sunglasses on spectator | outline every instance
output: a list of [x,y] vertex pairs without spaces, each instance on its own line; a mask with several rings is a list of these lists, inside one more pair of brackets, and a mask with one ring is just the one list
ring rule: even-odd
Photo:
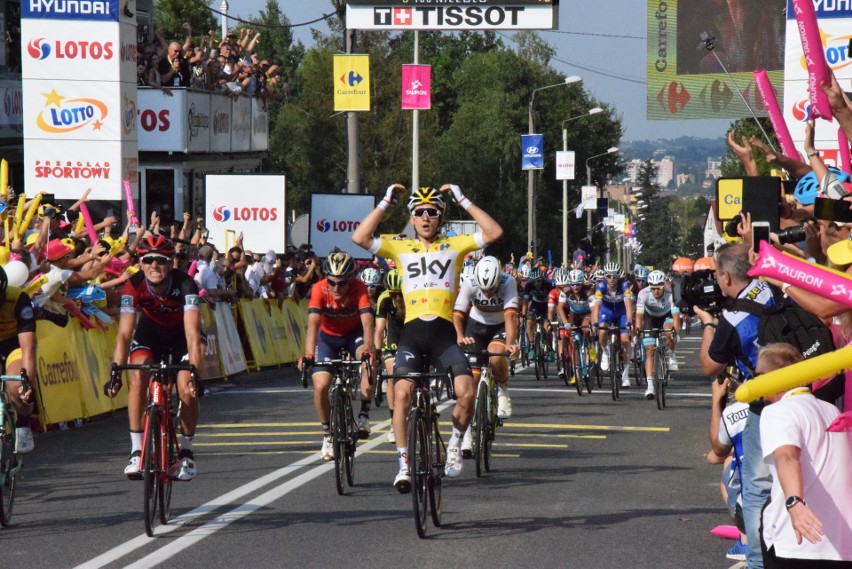
[[334,280],[330,278],[327,278],[328,285],[335,288],[339,287],[343,287],[349,283],[349,279],[339,280]]
[[147,255],[141,258],[141,262],[148,265],[155,264],[163,266],[168,265],[171,261],[171,259],[165,256],[157,255]]
[[413,216],[417,218],[421,218],[425,214],[428,218],[433,219],[439,218],[442,212],[436,208],[418,208],[413,211]]

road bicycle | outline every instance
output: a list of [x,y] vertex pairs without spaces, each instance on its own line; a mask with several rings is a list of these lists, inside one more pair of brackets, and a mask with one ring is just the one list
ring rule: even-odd
[[[355,465],[354,460],[357,442],[360,437],[352,403],[354,399],[353,394],[360,393],[361,373],[362,364],[366,363],[368,367],[368,376],[372,384],[373,378],[369,363],[370,355],[366,354],[359,360],[347,359],[345,352],[340,354],[342,358],[312,363],[312,368],[328,368],[331,374],[331,385],[329,390],[330,412],[329,421],[333,447],[333,458],[335,466],[335,484],[338,495],[344,495],[344,481],[350,487],[354,486]],[[302,386],[307,389],[309,369],[305,367],[302,372]]]
[[434,527],[440,527],[442,523],[443,501],[443,482],[446,453],[446,447],[439,430],[439,416],[430,386],[432,378],[446,383],[445,388],[449,398],[455,398],[451,375],[447,373],[424,373],[412,372],[404,374],[394,374],[386,376],[398,380],[411,380],[414,384],[414,392],[408,418],[408,439],[407,444],[408,464],[412,487],[411,492],[415,525],[419,538],[426,538],[427,518],[431,517]]
[[549,347],[546,338],[546,332],[544,326],[544,316],[536,316],[533,345],[534,353],[535,374],[537,380],[547,379],[548,375],[549,359]]
[[[530,363],[528,354],[530,349],[530,343],[526,331],[526,321],[528,316],[524,315],[519,317],[520,320],[519,325],[519,337],[520,359],[522,367],[528,367]],[[514,376],[514,362],[510,362],[510,373]]]
[[[624,363],[621,346],[620,331],[620,326],[609,325],[600,327],[601,329],[609,331],[609,339],[605,348],[609,356],[609,375],[611,387],[612,400],[617,401],[620,396],[621,381],[625,363]],[[627,327],[629,330],[630,324]]]
[[590,325],[583,325],[581,326],[572,326],[570,330],[572,338],[571,370],[576,381],[575,386],[579,395],[582,395],[582,385],[585,385],[587,393],[591,394],[593,389],[592,385],[595,381],[599,381],[599,370],[596,362],[592,361],[590,350],[590,344],[583,330],[590,329]]
[[[474,413],[470,427],[473,441],[472,452],[476,468],[476,476],[481,477],[483,472],[490,472],[491,468],[492,449],[496,435],[497,428],[503,425],[503,420],[497,416],[497,385],[489,362],[482,367],[477,389]],[[509,356],[508,352],[495,353],[486,351],[464,353],[488,359],[493,356],[504,357]]]
[[634,373],[636,385],[640,387],[646,384],[647,380],[645,368],[646,356],[645,350],[641,343],[641,336],[632,345],[632,365]]
[[196,368],[191,364],[173,364],[168,357],[157,364],[130,364],[120,365],[113,363],[110,378],[104,390],[117,391],[121,384],[120,372],[137,370],[149,375],[147,403],[145,413],[142,450],[140,459],[143,481],[144,522],[146,535],[153,537],[155,520],[158,514],[160,523],[165,526],[170,519],[171,511],[172,483],[176,478],[180,465],[180,450],[176,426],[179,419],[180,403],[173,405],[174,386],[179,372],[189,371],[193,388],[200,398],[203,394],[203,385],[199,382]]
[[656,328],[643,331],[642,336],[649,336],[654,339],[653,350],[652,354],[654,374],[653,381],[657,406],[659,410],[663,410],[666,406],[666,390],[670,377],[670,373],[668,359],[668,347],[663,337],[666,334],[672,334],[671,330]]
[[12,405],[8,400],[4,383],[11,381],[20,381],[25,394],[30,388],[26,370],[22,369],[19,375],[0,375],[0,525],[6,527],[10,525],[13,510],[16,486],[19,474],[23,466],[23,456],[15,451],[17,441],[16,432],[16,414]]

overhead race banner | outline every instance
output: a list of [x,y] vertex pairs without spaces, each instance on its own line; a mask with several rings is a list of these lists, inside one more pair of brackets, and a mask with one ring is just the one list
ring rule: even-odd
[[521,135],[522,170],[540,170],[544,168],[544,136],[540,134],[533,134],[529,135]]
[[401,96],[401,105],[403,110],[426,110],[431,109],[431,65],[403,64],[402,69]]
[[[755,85],[753,70],[765,69],[774,88],[779,95],[784,92],[784,11],[786,0],[752,0],[737,3],[666,0],[649,0],[647,34],[647,117],[651,120],[734,118],[750,116],[749,111],[714,55],[719,57],[747,101],[758,116],[766,116],[761,97]],[[709,42],[702,41],[702,34],[706,34]],[[706,48],[712,44],[713,54]]]
[[556,180],[575,180],[575,151],[556,151]]
[[346,25],[351,29],[374,30],[513,30],[531,29],[548,30],[558,29],[558,0],[478,0],[452,3],[438,0],[370,0],[347,0]]
[[205,220],[210,233],[210,237],[220,250],[227,248],[225,234],[232,230],[237,237],[242,232],[244,248],[253,252],[266,253],[270,248],[277,253],[284,253],[286,249],[286,227],[285,204],[286,184],[285,175],[207,175],[205,180],[206,192],[206,207]]
[[347,252],[355,258],[360,259],[372,259],[372,253],[354,244],[351,239],[353,231],[359,226],[362,219],[375,209],[376,205],[374,196],[370,195],[346,194],[319,194],[314,193],[311,198],[310,231],[310,243],[313,251],[320,257],[324,257],[336,247]]
[[333,62],[334,84],[334,110],[338,112],[345,111],[370,111],[370,78],[369,55],[358,55],[336,54]]
[[[800,152],[804,151],[804,128],[807,121],[812,118],[808,93],[808,75],[802,43],[790,0],[787,9],[784,86],[783,97],[783,116],[795,145]],[[836,77],[842,89],[848,93],[852,90],[850,83],[852,76],[852,55],[849,51],[849,44],[852,39],[852,3],[843,1],[816,1],[814,5],[826,60]],[[831,124],[821,120],[816,122],[815,133],[815,147],[821,152],[823,161],[830,166],[839,166],[837,130],[836,122]]]

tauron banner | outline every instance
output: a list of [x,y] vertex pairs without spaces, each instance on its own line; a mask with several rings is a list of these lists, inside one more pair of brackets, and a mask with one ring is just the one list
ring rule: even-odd
[[402,69],[401,98],[402,110],[426,110],[431,109],[431,65],[403,64]]
[[[734,4],[727,2],[708,2],[704,0],[648,0],[647,118],[652,120],[734,118],[751,116],[731,81],[735,82],[745,99],[758,116],[766,116],[761,97],[755,85],[753,71],[764,68],[779,98],[783,92],[785,9],[786,0],[751,0]],[[725,74],[722,65],[731,73],[731,79]]]

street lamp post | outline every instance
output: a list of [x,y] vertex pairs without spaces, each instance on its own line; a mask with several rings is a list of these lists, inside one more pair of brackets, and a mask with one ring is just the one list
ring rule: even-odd
[[[534,257],[536,256],[535,247],[536,232],[535,223],[535,170],[528,170],[528,243]],[[534,117],[534,110],[535,96],[537,92],[548,89],[576,83],[582,80],[580,76],[567,76],[563,82],[535,89],[531,94],[528,107],[528,134],[533,135],[535,130]]]
[[[589,157],[586,161],[587,185],[592,186],[592,181],[590,161],[619,151],[617,147],[611,147],[606,152]],[[591,209],[587,209],[587,236],[591,246],[592,234]]]
[[[563,267],[568,267],[568,193],[567,180],[563,180],[563,213],[562,236],[562,249]],[[595,107],[581,115],[569,118],[562,121],[562,129],[563,151],[567,151],[567,134],[566,123],[603,112],[603,108]]]

